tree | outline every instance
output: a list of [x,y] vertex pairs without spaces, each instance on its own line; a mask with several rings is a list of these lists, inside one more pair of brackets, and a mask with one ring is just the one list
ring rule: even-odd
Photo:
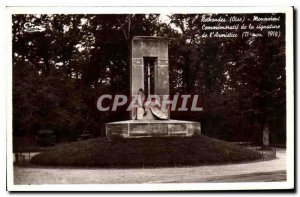
[[[160,36],[169,39],[170,94],[196,94],[200,96],[204,112],[196,112],[186,113],[172,112],[170,117],[181,119],[200,121],[205,134],[229,140],[251,140],[259,143],[264,126],[270,128],[271,140],[283,142],[285,135],[285,66],[284,15],[280,13],[281,18],[282,36],[278,38],[202,38],[202,14],[175,14],[168,16],[164,16],[164,21],[159,14],[105,14],[101,15],[13,15],[13,126],[15,135],[31,135],[40,129],[54,129],[57,135],[73,138],[83,130],[90,130],[94,134],[99,133],[106,122],[128,119],[128,113],[123,110],[116,112],[99,112],[96,107],[97,98],[103,94],[129,94],[129,63],[130,41],[135,36]],[[24,26],[27,22],[44,26],[46,31],[32,33],[26,32]],[[245,17],[252,17],[246,14]]]

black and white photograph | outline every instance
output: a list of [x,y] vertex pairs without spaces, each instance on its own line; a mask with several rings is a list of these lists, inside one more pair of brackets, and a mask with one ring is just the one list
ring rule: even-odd
[[171,191],[230,190],[294,190],[294,52],[293,46],[294,7],[125,7],[120,11],[113,7],[84,7],[80,9],[69,7],[7,7],[7,47],[9,54],[7,97],[7,190],[12,191]]

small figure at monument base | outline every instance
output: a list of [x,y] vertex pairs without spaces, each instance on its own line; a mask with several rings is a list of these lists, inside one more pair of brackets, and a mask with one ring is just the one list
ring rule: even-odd
[[166,120],[168,119],[168,114],[163,112],[161,109],[161,105],[157,99],[153,98],[149,100],[147,100],[144,90],[141,87],[138,92],[138,99],[133,110],[135,111],[132,113],[137,115],[132,117],[133,120],[153,120],[157,119]]

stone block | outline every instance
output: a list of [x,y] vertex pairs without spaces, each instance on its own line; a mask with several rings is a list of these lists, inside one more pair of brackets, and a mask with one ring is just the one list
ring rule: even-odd
[[128,121],[124,121],[108,123],[106,125],[106,133],[109,140],[113,141],[114,139],[127,138],[151,137],[172,137],[176,136],[181,137],[190,137],[196,135],[201,135],[201,128],[200,123],[196,122],[189,121],[171,120],[130,120]]

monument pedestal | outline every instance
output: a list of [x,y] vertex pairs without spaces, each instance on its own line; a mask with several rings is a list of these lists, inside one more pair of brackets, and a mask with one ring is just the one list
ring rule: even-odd
[[106,135],[109,140],[124,138],[129,138],[150,137],[190,137],[196,135],[201,135],[201,130],[200,123],[198,122],[187,121],[173,120],[127,120],[129,121],[124,121],[108,123],[106,125]]

